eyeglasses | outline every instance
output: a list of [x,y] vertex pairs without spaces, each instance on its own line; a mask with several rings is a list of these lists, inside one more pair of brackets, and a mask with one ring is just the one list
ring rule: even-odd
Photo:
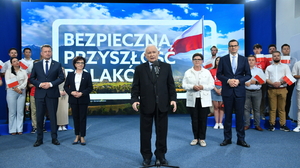
[[233,47],[238,47],[238,45],[231,45],[228,47],[235,48]]
[[76,62],[76,64],[80,64],[84,65],[84,62]]
[[203,59],[192,59],[195,61],[201,61]]

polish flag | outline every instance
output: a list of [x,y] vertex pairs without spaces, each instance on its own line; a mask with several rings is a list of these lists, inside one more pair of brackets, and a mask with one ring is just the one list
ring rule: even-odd
[[281,56],[281,63],[288,64],[290,64],[290,56]]
[[6,80],[7,86],[8,88],[12,88],[19,85],[18,81],[16,77],[9,79]]
[[283,79],[288,85],[292,85],[295,81],[296,83],[296,79],[290,74],[289,74],[285,76],[284,75]]
[[274,61],[272,59],[272,54],[268,54],[264,56],[268,59],[269,63],[270,62]]
[[170,54],[168,57],[175,55],[179,53],[185,53],[192,50],[201,49],[203,48],[203,23],[204,19],[202,18],[189,28],[185,30],[182,34],[175,39],[175,41],[171,47],[168,51],[170,52],[174,52],[174,54]]
[[262,54],[256,54],[256,62],[263,62],[265,58],[266,57]]
[[25,70],[28,69],[29,65],[27,62],[21,60],[19,63],[20,63],[21,68]]
[[206,65],[203,67],[206,69],[208,69],[213,67],[213,64],[211,63]]
[[255,77],[254,75],[254,79],[256,79],[260,84],[264,84],[266,80],[266,77],[263,71],[261,69]]
[[0,59],[0,69],[2,69],[4,65],[4,64]]

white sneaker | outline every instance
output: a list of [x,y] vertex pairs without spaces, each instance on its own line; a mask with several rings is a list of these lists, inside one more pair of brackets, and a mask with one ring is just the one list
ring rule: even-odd
[[215,126],[212,128],[217,129],[218,129],[219,125],[218,123],[215,123]]
[[219,123],[219,129],[224,129],[224,127],[222,123]]
[[62,131],[62,127],[60,125],[58,128],[58,131]]
[[67,131],[67,128],[64,126],[62,126],[62,130],[65,131]]
[[206,143],[205,140],[200,140],[200,146],[205,147],[206,147]]
[[191,141],[190,145],[192,145],[193,146],[198,144],[198,140],[196,139],[195,139]]
[[298,126],[294,129],[292,130],[295,132],[300,132],[300,126]]

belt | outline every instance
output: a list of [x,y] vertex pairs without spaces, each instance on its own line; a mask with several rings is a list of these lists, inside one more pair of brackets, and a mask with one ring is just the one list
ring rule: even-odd
[[254,90],[246,89],[246,90],[251,92],[260,91],[262,89]]
[[269,89],[285,89],[287,87],[279,87],[277,88],[273,87],[269,87]]

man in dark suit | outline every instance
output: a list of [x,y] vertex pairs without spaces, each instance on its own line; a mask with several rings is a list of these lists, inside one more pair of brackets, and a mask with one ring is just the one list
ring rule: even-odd
[[36,107],[37,125],[37,140],[33,146],[35,147],[40,146],[43,142],[43,128],[44,116],[47,108],[51,125],[51,131],[52,143],[55,145],[61,145],[57,139],[57,122],[56,115],[58,104],[58,99],[60,96],[58,85],[62,83],[65,77],[63,73],[61,64],[51,59],[52,55],[52,47],[49,45],[43,45],[41,48],[41,52],[42,60],[34,64],[30,78],[30,82],[36,87],[35,96]]
[[131,93],[131,98],[132,106],[135,111],[138,111],[138,106],[140,106],[140,151],[144,159],[142,164],[145,166],[149,166],[151,162],[152,155],[151,146],[151,139],[152,131],[153,119],[155,120],[156,130],[156,149],[154,153],[156,156],[156,165],[167,165],[168,163],[165,157],[167,151],[167,147],[166,143],[167,139],[168,119],[167,115],[171,104],[173,107],[173,112],[175,112],[177,107],[176,104],[176,93],[174,81],[172,74],[171,66],[169,64],[162,62],[158,62],[159,51],[155,45],[148,45],[145,50],[145,54],[144,54],[148,61],[136,67],[135,70]]
[[238,41],[233,39],[229,41],[228,45],[229,53],[221,58],[218,67],[217,78],[222,81],[222,92],[221,92],[224,104],[225,119],[224,128],[224,141],[219,146],[225,146],[232,143],[231,141],[232,137],[232,116],[233,108],[235,109],[236,127],[237,137],[238,139],[236,144],[245,147],[251,147],[245,141],[244,118],[243,119],[244,113],[245,97],[246,93],[245,88],[245,82],[251,79],[251,73],[248,61],[245,57],[238,54],[239,45]]

